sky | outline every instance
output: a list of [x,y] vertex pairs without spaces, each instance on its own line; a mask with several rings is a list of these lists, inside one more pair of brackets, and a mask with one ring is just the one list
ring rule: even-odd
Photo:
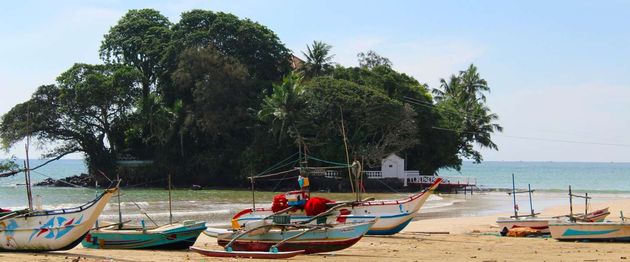
[[[180,13],[193,9],[205,9],[230,13],[261,23],[275,32],[286,46],[299,56],[306,46],[316,40],[332,44],[335,62],[345,66],[357,66],[356,53],[372,50],[390,59],[395,69],[410,75],[433,88],[439,87],[439,80],[475,64],[481,74],[489,83],[488,106],[500,117],[499,122],[505,131],[492,137],[499,147],[498,151],[482,149],[485,161],[569,161],[592,162],[630,162],[630,29],[630,1],[364,1],[191,1],[135,1],[101,0],[97,1],[5,1],[0,12],[0,114],[4,114],[15,104],[26,101],[39,85],[55,83],[55,77],[77,62],[99,63],[98,50],[103,36],[129,9],[152,8],[158,10],[173,22],[178,22]],[[3,154],[23,156],[23,146],[19,145]],[[35,156],[46,148],[35,148]]]

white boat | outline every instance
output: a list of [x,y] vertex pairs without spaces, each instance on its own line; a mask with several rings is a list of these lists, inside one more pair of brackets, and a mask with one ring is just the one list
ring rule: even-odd
[[559,240],[569,240],[573,241],[577,240],[600,241],[619,241],[626,242],[630,241],[630,223],[624,222],[598,222],[590,223],[578,222],[572,223],[567,222],[563,223],[550,223],[549,226],[552,238]]
[[107,189],[99,196],[93,200],[79,207],[54,210],[33,211],[23,210],[3,213],[0,218],[0,251],[44,251],[67,250],[72,248],[78,245],[91,228],[114,193],[118,190],[118,186]]
[[[359,223],[366,222],[378,219],[374,225],[372,225],[367,233],[369,235],[389,235],[399,233],[413,218],[442,180],[441,178],[437,178],[435,182],[429,187],[424,190],[403,199],[391,200],[380,200],[362,201],[351,203],[346,207],[340,209],[336,221],[340,223],[350,222],[353,223]],[[256,208],[254,209],[247,209],[240,212],[233,217],[232,224],[235,229],[243,226],[250,221],[258,221],[274,214],[271,208]],[[287,213],[291,216],[288,222],[295,223],[305,221],[311,218],[305,214],[303,210],[299,209]]]

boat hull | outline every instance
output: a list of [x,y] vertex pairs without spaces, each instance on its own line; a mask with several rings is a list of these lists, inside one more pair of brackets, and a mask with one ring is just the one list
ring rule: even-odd
[[[359,241],[367,232],[374,222],[369,223],[349,224],[339,225],[329,228],[325,228],[314,230],[286,242],[278,247],[278,251],[284,252],[297,251],[303,250],[305,254],[337,251],[350,247]],[[292,230],[272,230],[266,233],[255,235],[246,235],[233,242],[231,246],[233,251],[257,251],[264,252],[269,251],[272,246],[283,240],[301,233],[306,229]],[[225,247],[239,232],[234,233],[219,234],[217,238],[218,244]]]
[[565,241],[585,240],[592,241],[609,241],[630,242],[630,223],[601,222],[585,223],[580,222],[576,223],[558,223],[550,224],[549,227],[553,238],[558,240]]
[[198,223],[186,224],[177,223],[147,230],[137,229],[111,229],[91,230],[84,240],[82,241],[82,245],[87,248],[100,249],[159,249],[168,250],[187,249],[194,244],[201,232],[206,229],[205,222],[196,222]]
[[84,205],[76,208],[45,211],[40,211],[30,214],[3,217],[0,221],[0,251],[48,251],[67,250],[77,246],[93,225],[114,192],[116,192],[117,188],[112,189],[108,189],[95,200]]
[[[432,186],[423,191],[403,199],[391,200],[362,201],[348,208],[343,208],[339,210],[340,214],[335,218],[329,219],[326,223],[362,223],[378,219],[372,227],[367,233],[367,235],[390,235],[398,233],[406,227],[440,183],[442,179],[438,179]],[[243,210],[232,218],[237,228],[242,226],[249,221],[257,221],[274,214],[270,207]],[[291,223],[299,223],[311,219],[311,217],[306,215],[303,210],[297,210],[289,213]]]

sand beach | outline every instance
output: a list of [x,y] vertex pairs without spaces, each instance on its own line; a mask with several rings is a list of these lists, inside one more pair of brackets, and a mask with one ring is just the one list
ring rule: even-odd
[[[459,214],[455,217],[432,217],[429,215],[419,216],[419,220],[413,222],[401,233],[391,236],[367,236],[354,246],[348,249],[333,253],[299,256],[289,260],[295,261],[472,261],[621,261],[630,256],[627,243],[560,242],[549,238],[514,238],[498,236],[498,228],[495,223],[497,216],[507,216],[509,212],[469,216]],[[33,253],[0,253],[0,261],[233,261],[236,259],[220,259],[207,257],[188,251],[113,250],[91,250],[79,246],[65,252]],[[592,209],[610,207],[610,220],[618,220],[619,210],[630,210],[630,199],[610,200],[613,198],[603,198],[590,204]],[[542,211],[543,215],[560,215],[569,213],[568,204],[547,207]],[[202,235],[194,245],[212,249],[220,249],[214,238]],[[476,197],[475,201],[461,202],[461,206],[470,205],[494,197],[481,195]],[[584,206],[574,205],[574,210],[582,210]]]

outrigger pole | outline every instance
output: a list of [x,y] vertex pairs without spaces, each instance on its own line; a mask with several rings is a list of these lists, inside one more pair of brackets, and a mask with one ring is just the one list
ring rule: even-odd
[[588,196],[588,193],[585,193],[585,195],[580,195],[574,194],[573,195],[571,186],[569,184],[569,191],[570,211],[570,219],[572,222],[576,221],[576,219],[573,215],[573,208],[572,204],[573,204],[572,198],[574,197],[583,198],[585,199],[585,207],[584,218],[586,218],[586,216],[588,213],[588,200],[592,198]]
[[[513,187],[512,186],[512,191],[513,192],[507,193],[512,195],[513,196],[514,214],[513,218],[524,217],[530,216],[533,217],[537,215],[538,214],[534,212],[532,201],[532,193],[535,190],[531,190],[531,184],[528,184],[528,190],[526,191],[516,191],[515,186],[515,181],[514,174],[512,174],[512,181]],[[516,202],[516,194],[520,194],[521,193],[528,193],[529,195],[530,210],[530,214],[529,215],[525,215],[519,216],[518,214],[518,210]]]

